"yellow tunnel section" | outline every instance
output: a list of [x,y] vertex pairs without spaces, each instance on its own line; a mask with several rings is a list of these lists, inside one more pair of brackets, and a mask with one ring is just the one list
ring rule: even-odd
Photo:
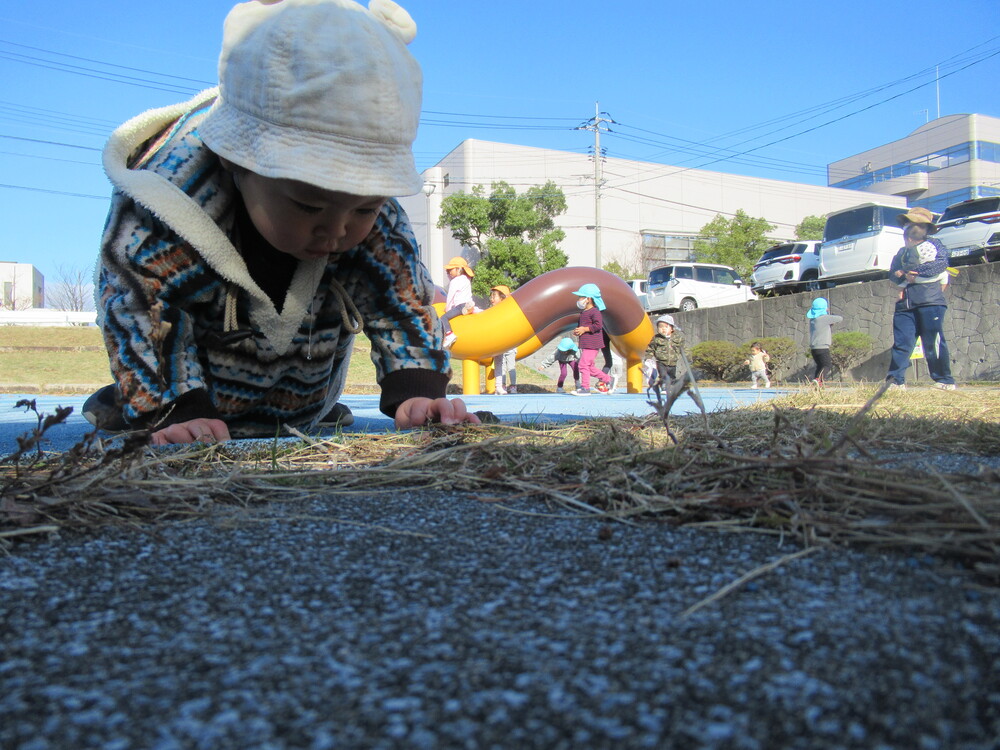
[[[607,308],[602,314],[612,347],[626,362],[627,393],[643,393],[642,358],[654,332],[652,324],[630,286],[613,274],[593,268],[571,267],[549,272],[529,281],[500,303],[479,313],[457,316],[451,319],[451,327],[457,338],[451,350],[451,358],[463,360],[463,393],[469,396],[480,393],[480,365],[486,365],[488,390],[492,384],[492,358],[516,347],[518,360],[527,357],[555,338],[563,336],[577,325],[579,314],[573,292],[585,283],[597,283]],[[440,315],[443,306],[437,304]]]

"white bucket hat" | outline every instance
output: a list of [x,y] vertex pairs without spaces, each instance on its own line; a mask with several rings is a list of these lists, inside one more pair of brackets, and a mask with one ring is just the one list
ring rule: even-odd
[[220,156],[263,177],[293,179],[328,190],[363,196],[402,196],[418,193],[423,182],[415,167],[412,151],[421,109],[422,72],[406,46],[415,36],[417,28],[407,12],[390,0],[371,0],[367,9],[351,0],[253,0],[235,6],[226,18],[219,64],[219,97],[199,129],[205,144]]

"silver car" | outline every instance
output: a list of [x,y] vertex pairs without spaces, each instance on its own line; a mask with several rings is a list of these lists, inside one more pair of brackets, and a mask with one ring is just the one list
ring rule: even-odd
[[948,207],[943,213],[937,223],[938,229],[936,236],[948,250],[952,266],[1000,259],[1000,196],[994,196],[967,200]]
[[818,288],[819,250],[821,241],[802,241],[777,245],[767,250],[754,265],[751,277],[751,289],[760,296],[769,296],[809,290]]

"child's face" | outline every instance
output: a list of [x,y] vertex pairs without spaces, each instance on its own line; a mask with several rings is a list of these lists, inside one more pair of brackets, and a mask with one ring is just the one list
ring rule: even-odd
[[243,170],[239,175],[238,185],[250,217],[258,231],[276,249],[300,260],[312,260],[346,252],[364,240],[372,229],[378,214],[386,199],[382,197],[367,197],[326,190],[293,180],[268,178]]
[[446,272],[449,278],[454,278],[462,273],[461,269],[457,267],[447,268]]
[[659,334],[665,336],[671,336],[673,328],[669,324],[664,322],[657,323],[657,329]]
[[490,295],[490,299],[491,305],[496,305],[500,303],[504,298],[501,293],[495,290],[491,290]]
[[760,352],[761,351],[759,347],[754,346],[753,348],[752,346],[750,351],[755,354]]
[[909,223],[905,226],[904,233],[905,244],[910,247],[916,246],[926,239],[928,233],[925,225]]

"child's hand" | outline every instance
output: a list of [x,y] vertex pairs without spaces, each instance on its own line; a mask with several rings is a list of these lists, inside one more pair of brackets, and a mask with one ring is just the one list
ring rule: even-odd
[[451,399],[443,398],[433,399],[418,397],[406,400],[397,408],[395,419],[395,428],[400,429],[406,429],[423,426],[429,422],[438,422],[442,424],[457,424],[466,423],[479,424],[480,420],[476,415],[468,412],[465,403],[460,399]]
[[575,336],[579,336],[589,332],[589,327],[583,326],[579,326],[572,330],[572,334]]
[[226,423],[221,420],[215,419],[198,418],[193,420],[174,424],[153,433],[151,441],[153,445],[185,444],[196,442],[212,443],[231,439]]

